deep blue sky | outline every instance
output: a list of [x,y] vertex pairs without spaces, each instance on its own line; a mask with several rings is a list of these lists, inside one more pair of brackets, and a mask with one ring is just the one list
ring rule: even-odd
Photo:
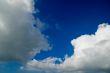
[[108,0],[38,0],[36,5],[35,5],[40,11],[40,13],[36,15],[42,20],[40,21],[42,21],[46,23],[49,27],[48,28],[44,33],[49,36],[49,40],[50,42],[53,46],[52,50],[47,52],[42,52],[35,57],[37,59],[43,59],[49,56],[54,57],[58,57],[63,58],[67,53],[70,57],[73,53],[73,49],[70,43],[70,42],[74,37],[74,39],[81,35],[86,34],[91,34],[95,32],[97,28],[98,25],[105,22],[110,23],[110,1]]

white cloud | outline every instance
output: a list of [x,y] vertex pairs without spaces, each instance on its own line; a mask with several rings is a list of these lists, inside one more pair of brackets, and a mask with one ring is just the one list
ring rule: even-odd
[[40,73],[42,71],[44,73],[109,73],[110,71],[110,25],[106,23],[102,23],[104,24],[100,24],[97,31],[96,30],[95,34],[87,35],[88,34],[84,35],[81,35],[81,36],[77,38],[72,40],[71,43],[73,45],[74,49],[74,55],[70,57],[66,58],[66,60],[60,64],[56,64],[53,62],[57,59],[49,58],[46,63],[42,61],[33,60],[33,61],[28,62],[25,68],[23,69],[32,70],[36,70],[36,72]]
[[[38,19],[37,21],[38,27],[36,28],[35,29],[32,25],[36,23],[36,22],[32,14],[34,11],[34,1],[32,0],[0,0],[0,64],[2,60],[3,61],[21,61],[26,63],[26,61],[28,61],[25,67],[21,67],[21,70],[15,72],[22,73],[65,73],[109,73],[110,71],[110,25],[106,23],[99,25],[98,29],[95,34],[87,35],[83,35],[77,38],[72,40],[71,43],[72,44],[74,48],[74,52],[73,56],[69,57],[66,57],[64,62],[62,62],[62,60],[58,58],[50,58],[50,57],[44,60],[40,61],[34,60],[29,60],[34,57],[35,54],[40,52],[40,50],[47,50],[50,48],[46,37],[41,33],[41,31],[43,28],[44,24]],[[0,68],[2,73],[7,73],[11,70],[8,71],[4,66],[4,63]],[[60,64],[55,64],[56,61],[60,61],[62,63]],[[14,69],[13,72],[15,73]]]
[[0,61],[10,61],[14,60],[15,62],[15,60],[24,62],[29,60],[29,59],[33,58],[35,54],[40,52],[40,50],[47,50],[49,49],[49,45],[47,39],[41,32],[39,28],[35,28],[34,29],[33,24],[35,24],[35,20],[32,14],[34,11],[34,0],[0,0]]

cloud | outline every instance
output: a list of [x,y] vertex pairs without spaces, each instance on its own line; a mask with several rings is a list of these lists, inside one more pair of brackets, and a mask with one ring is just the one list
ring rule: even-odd
[[[34,0],[0,0],[0,62],[3,61],[3,62],[6,61],[18,61],[25,62],[33,58],[34,57],[36,53],[38,53],[42,50],[46,50],[50,49],[48,42],[48,41],[45,35],[43,35],[39,28],[37,28],[33,27],[33,23],[34,25],[36,21],[33,15],[31,15],[35,12],[34,5]],[[38,24],[37,22],[36,26]]]
[[41,21],[38,17],[36,20],[36,24],[38,25],[34,25],[39,29],[41,30],[39,31],[44,31],[49,28],[49,25],[43,22],[41,22]]
[[[74,49],[74,54],[70,57],[65,57],[65,61],[64,62],[59,58],[52,58],[50,57],[41,61],[35,60],[36,59],[31,60],[34,56],[42,50],[48,50],[50,49],[48,41],[45,35],[42,34],[42,30],[44,30],[44,23],[42,23],[38,17],[36,21],[33,15],[31,15],[35,12],[34,5],[34,1],[32,0],[0,0],[0,70],[1,68],[0,72],[3,73],[9,73],[7,72],[16,73],[60,73],[109,73],[110,71],[110,25],[106,23],[100,24],[95,34],[87,35],[89,34],[83,35],[81,35],[81,36],[77,38],[72,40],[71,43],[73,45]],[[22,69],[20,69],[13,67],[12,69],[12,64],[11,65],[3,64],[4,61],[8,62],[9,61],[19,61],[27,64],[24,66],[20,68]],[[36,22],[38,27],[33,27],[33,23],[34,25]],[[62,64],[57,64],[56,61],[62,62],[60,63]],[[17,65],[15,64],[13,64],[13,65]]]
[[104,23],[99,25],[97,31],[96,30],[95,34],[87,35],[89,34],[83,35],[81,35],[81,36],[77,38],[72,40],[71,43],[73,45],[74,49],[74,53],[71,57],[67,57],[64,62],[63,62],[60,64],[55,64],[55,60],[58,60],[55,58],[50,58],[46,60],[46,59],[42,61],[33,60],[28,62],[26,66],[23,68],[29,70],[34,70],[39,73],[68,73],[109,73],[110,71],[110,25],[106,23]]

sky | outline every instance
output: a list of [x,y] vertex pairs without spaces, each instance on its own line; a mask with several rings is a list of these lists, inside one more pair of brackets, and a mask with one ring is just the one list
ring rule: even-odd
[[110,20],[110,1],[108,0],[0,0],[0,73],[110,73]]
[[[73,0],[38,0],[37,3],[36,7],[38,8],[40,12],[39,12],[38,16],[42,21],[46,23],[49,28],[44,32],[44,33],[50,37],[49,41],[51,41],[53,46],[52,50],[48,52],[43,52],[36,56],[38,57],[36,58],[43,59],[46,57],[51,56],[57,57],[64,58],[65,54],[68,54],[66,55],[71,56],[73,53],[72,47],[70,41],[74,38],[76,38],[81,35],[86,34],[91,34],[95,32],[99,24],[104,23],[110,23],[110,2],[106,0]],[[56,52],[58,53],[60,54],[56,54]]]

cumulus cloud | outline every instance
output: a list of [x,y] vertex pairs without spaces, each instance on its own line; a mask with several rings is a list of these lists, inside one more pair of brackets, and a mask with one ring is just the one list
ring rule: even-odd
[[[0,0],[0,67],[2,73],[7,73],[12,69],[7,69],[5,65],[7,64],[1,64],[1,61],[19,61],[24,62],[27,64],[23,67],[21,67],[21,71],[17,69],[16,73],[60,73],[109,73],[110,71],[110,25],[106,23],[100,24],[95,34],[87,35],[89,34],[83,35],[81,35],[81,36],[77,38],[72,40],[71,43],[73,45],[74,49],[74,54],[70,57],[65,57],[65,61],[64,62],[59,58],[52,58],[50,57],[41,61],[35,60],[36,59],[31,60],[34,56],[42,50],[46,50],[50,49],[47,38],[43,35],[41,31],[44,30],[44,25],[46,25],[39,20],[40,19],[35,20],[34,16],[31,14],[35,12],[34,7],[34,1],[32,0]],[[33,27],[33,23],[34,24],[37,23],[37,27]],[[61,62],[61,64],[56,64],[56,60],[57,61]],[[13,72],[14,73],[15,73],[14,69]]]
[[40,73],[41,70],[44,73],[109,73],[110,71],[110,25],[106,23],[104,23],[99,25],[97,31],[96,30],[95,34],[87,35],[89,34],[83,35],[81,35],[81,36],[77,38],[72,40],[71,43],[72,44],[74,48],[74,52],[73,56],[69,57],[66,58],[64,62],[61,63],[63,64],[57,64],[53,63],[58,59],[54,58],[49,58],[47,61],[45,58],[44,62],[42,61],[32,60],[34,61],[29,61],[24,69],[31,70],[35,70]]
[[[47,39],[42,33],[39,28],[32,27],[34,26],[32,25],[36,23],[36,21],[33,15],[31,15],[35,12],[34,5],[34,0],[0,0],[0,61],[21,61],[23,62],[28,61],[28,60],[33,58],[35,54],[40,52],[40,50],[47,50],[49,49],[49,45]],[[40,23],[39,25],[41,25]]]

